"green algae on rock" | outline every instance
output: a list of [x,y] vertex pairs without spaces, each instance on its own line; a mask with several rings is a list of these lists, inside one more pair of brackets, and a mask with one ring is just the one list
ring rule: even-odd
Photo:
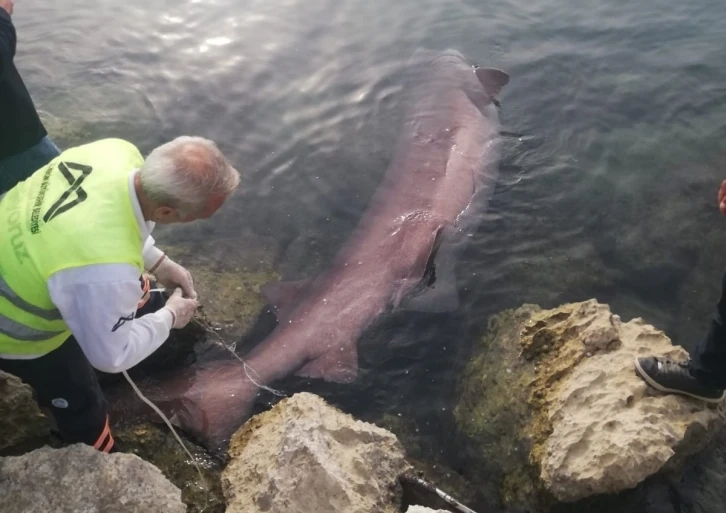
[[529,462],[531,443],[526,433],[532,419],[531,398],[531,384],[535,375],[535,365],[520,358],[521,349],[520,334],[525,324],[540,308],[533,305],[525,305],[517,310],[507,310],[491,318],[486,332],[461,376],[459,383],[459,398],[454,411],[454,416],[461,433],[473,442],[475,473],[500,477],[499,493],[504,504],[525,504],[531,502],[534,489],[534,469]]
[[237,253],[222,253],[216,251],[201,255],[184,246],[165,248],[170,256],[189,269],[193,276],[196,290],[206,315],[214,321],[214,325],[220,327],[223,337],[236,340],[252,326],[267,302],[259,290],[262,285],[279,280],[279,275],[273,268],[274,252],[261,249],[252,255],[237,258]]
[[16,376],[0,371],[0,455],[18,455],[44,445],[50,434],[50,422],[41,412],[34,398],[32,388],[24,383]]

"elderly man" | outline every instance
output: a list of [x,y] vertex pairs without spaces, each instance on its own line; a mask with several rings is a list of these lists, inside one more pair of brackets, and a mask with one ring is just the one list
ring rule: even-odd
[[50,139],[37,113],[32,100],[13,62],[16,48],[16,34],[11,18],[14,6],[14,0],[0,0],[0,194],[4,193],[17,183],[27,178],[36,170],[46,164],[60,153],[58,149]]
[[[151,355],[168,337],[171,329],[183,327],[189,322],[197,305],[191,274],[156,248],[150,234],[155,224],[187,222],[210,217],[238,187],[239,176],[212,141],[194,137],[180,137],[153,150],[145,162],[135,146],[122,140],[108,139],[69,149],[0,198],[0,312],[0,369],[16,375],[35,389],[40,405],[51,409],[63,439],[69,443],[83,442],[108,453],[115,449],[108,423],[107,406],[93,368],[112,373],[124,371]],[[142,293],[139,283],[144,269],[154,274],[159,284],[174,290],[164,307],[154,313],[136,315]]]
[[[722,402],[726,395],[726,275],[725,273],[722,280],[722,291],[715,315],[712,321],[706,338],[695,352],[692,359],[687,362],[676,362],[660,356],[639,357],[635,359],[635,370],[647,384],[659,391],[684,395],[712,403]],[[723,181],[718,192],[718,203],[721,214],[726,216],[726,181]]]

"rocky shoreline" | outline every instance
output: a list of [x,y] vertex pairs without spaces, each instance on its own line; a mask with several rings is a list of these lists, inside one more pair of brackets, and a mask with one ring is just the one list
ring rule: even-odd
[[[657,353],[683,360],[688,355],[661,332],[638,318],[624,323],[605,306],[592,300],[545,311],[531,304],[495,315],[460,377],[454,416],[463,457],[467,463],[456,490],[437,483],[466,504],[473,496],[484,496],[503,511],[554,513],[576,511],[669,513],[696,509],[707,513],[726,510],[726,497],[718,479],[726,474],[726,414],[723,407],[709,407],[695,400],[659,394],[649,389],[632,371],[632,359],[638,355]],[[161,425],[135,424],[117,428],[115,434],[126,453],[106,455],[80,445],[65,447],[52,435],[50,423],[33,402],[31,390],[14,377],[0,372],[0,511],[26,512],[71,511],[250,513],[389,513],[457,510],[426,490],[412,488],[405,476],[423,473],[435,483],[441,474],[406,450],[417,442],[401,420],[382,418],[375,424],[359,421],[308,392],[297,393],[250,419],[235,433],[224,461],[210,456],[203,448],[185,442],[203,468],[205,487],[184,452]],[[204,337],[199,322],[170,344],[178,354],[158,355],[163,367],[182,365]]]

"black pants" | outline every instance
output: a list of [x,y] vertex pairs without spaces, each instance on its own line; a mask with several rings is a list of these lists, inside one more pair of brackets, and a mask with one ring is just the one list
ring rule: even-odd
[[[13,360],[0,358],[0,370],[13,374],[33,388],[39,405],[51,411],[57,423],[62,439],[68,443],[84,443],[106,452],[114,452],[114,441],[108,426],[108,406],[103,393],[99,385],[96,373],[75,339],[72,335],[57,349],[39,358],[28,360]],[[136,317],[156,311],[165,305],[165,297],[160,293],[152,293],[146,304],[136,312]]]
[[704,383],[719,389],[726,389],[726,274],[723,274],[721,296],[717,304],[716,313],[710,325],[708,335],[693,354],[690,366],[690,371],[692,375]]

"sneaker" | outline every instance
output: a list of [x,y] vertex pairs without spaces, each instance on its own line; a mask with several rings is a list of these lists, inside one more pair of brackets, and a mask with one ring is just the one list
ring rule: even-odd
[[648,385],[662,392],[685,395],[711,403],[717,403],[722,401],[726,395],[724,390],[713,388],[706,385],[694,378],[689,371],[687,363],[673,361],[666,358],[650,356],[652,357],[640,357],[635,359],[635,370]]

